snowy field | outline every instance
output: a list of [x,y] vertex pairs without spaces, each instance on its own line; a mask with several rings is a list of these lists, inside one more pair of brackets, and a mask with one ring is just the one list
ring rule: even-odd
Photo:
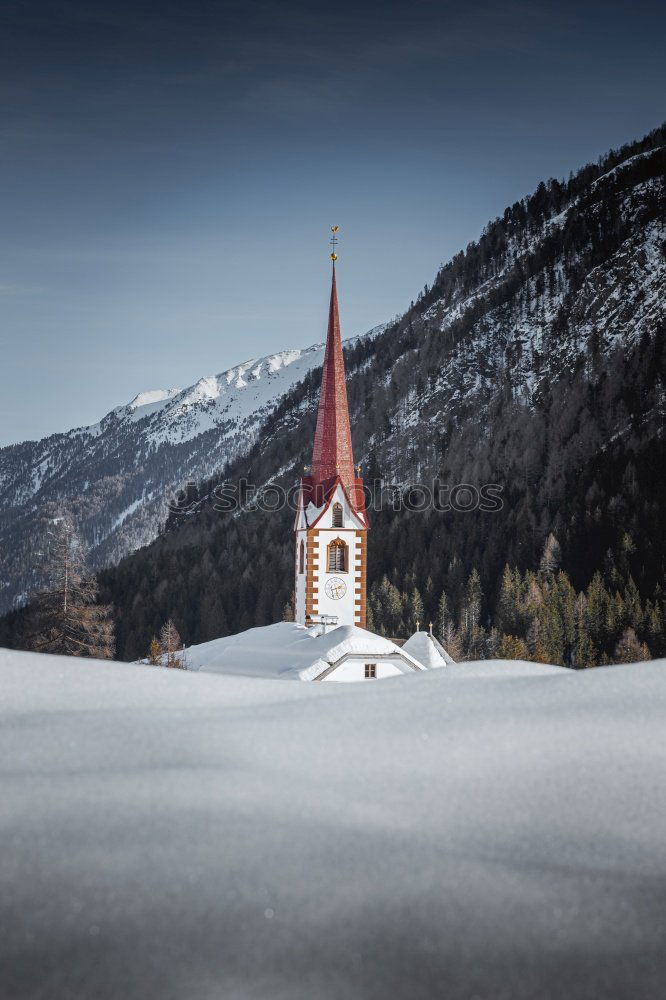
[[554,668],[496,663],[456,667],[360,685],[307,684],[74,660],[0,651],[0,939],[2,1000],[156,1000],[413,998],[459,1000],[659,1000],[666,992],[666,661],[573,673]]

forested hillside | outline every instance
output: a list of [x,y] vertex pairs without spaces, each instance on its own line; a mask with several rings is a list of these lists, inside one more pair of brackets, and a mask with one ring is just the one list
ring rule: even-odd
[[[372,514],[369,541],[370,608],[376,630],[399,636],[430,620],[460,655],[522,655],[580,666],[639,653],[663,654],[664,576],[663,490],[665,393],[666,187],[664,128],[561,181],[550,180],[487,226],[480,239],[445,265],[397,323],[346,350],[355,453],[367,482],[401,489],[438,479],[441,487],[498,485],[501,510],[392,510],[392,503]],[[142,656],[165,618],[172,617],[186,643],[196,642],[281,618],[291,599],[293,556],[291,510],[267,513],[246,502],[241,513],[216,511],[214,491],[220,483],[293,484],[309,459],[320,371],[313,369],[268,415],[254,445],[188,494],[159,539],[101,575],[102,597],[117,607],[117,647],[120,658]],[[5,625],[6,641],[19,641],[20,620]],[[338,281],[344,298],[344,269]]]

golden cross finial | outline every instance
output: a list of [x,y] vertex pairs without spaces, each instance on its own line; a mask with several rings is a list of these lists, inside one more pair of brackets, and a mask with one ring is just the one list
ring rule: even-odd
[[330,259],[334,264],[337,259],[336,247],[338,242],[337,234],[339,230],[339,226],[335,226],[331,227],[332,237],[329,242],[330,242],[332,248],[332,252],[330,254]]

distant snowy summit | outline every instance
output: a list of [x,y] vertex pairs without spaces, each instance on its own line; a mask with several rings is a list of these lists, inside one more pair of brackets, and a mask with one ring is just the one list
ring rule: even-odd
[[168,441],[179,443],[190,440],[207,430],[230,421],[243,421],[251,418],[257,410],[273,402],[323,359],[323,344],[317,344],[302,350],[287,350],[259,358],[250,359],[216,375],[203,376],[194,384],[185,388],[158,389],[139,392],[128,404],[118,406],[97,425],[80,429],[80,433],[95,432],[111,417],[139,422],[149,418],[149,436],[154,443]]
[[177,395],[180,390],[176,388],[164,389],[151,390],[139,393],[133,399],[127,406],[130,410],[134,411],[152,404],[160,403],[168,400]]
[[[136,423],[149,417],[149,436],[154,443],[170,440],[175,443],[191,440],[212,427],[252,420],[257,413],[276,403],[278,399],[310,371],[322,364],[325,344],[317,343],[307,348],[286,350],[258,358],[249,359],[217,375],[202,376],[195,384],[183,389],[157,389],[139,392],[128,404],[117,407],[97,425],[79,429],[78,433],[95,432],[112,416],[129,419]],[[366,337],[377,335],[386,327],[384,323],[361,336]],[[361,338],[357,336],[345,341],[346,346],[355,343]]]

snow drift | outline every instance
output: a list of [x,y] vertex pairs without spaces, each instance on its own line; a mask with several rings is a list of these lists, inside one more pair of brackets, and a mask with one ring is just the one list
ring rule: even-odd
[[477,678],[468,665],[404,676],[383,684],[342,686],[211,675],[0,651],[1,824],[0,895],[3,995],[14,999],[147,1000],[403,998],[585,1000],[660,997],[666,972],[663,832],[666,827],[666,661],[575,672],[540,668],[534,676],[516,676],[511,667]]

